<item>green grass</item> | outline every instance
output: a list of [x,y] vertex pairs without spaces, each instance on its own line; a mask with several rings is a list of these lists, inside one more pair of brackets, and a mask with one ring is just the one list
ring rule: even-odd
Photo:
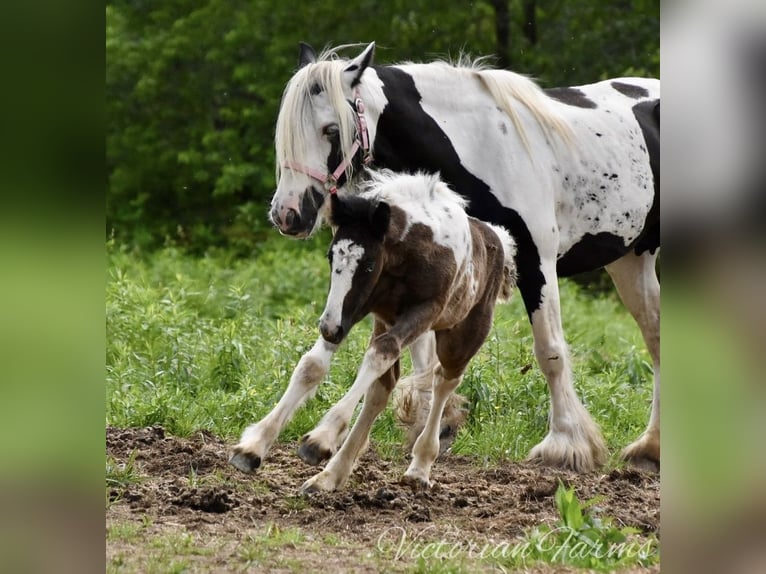
[[[329,278],[325,255],[328,238],[325,234],[304,243],[275,237],[259,245],[251,259],[231,259],[224,252],[197,259],[170,248],[143,257],[110,242],[107,246],[106,325],[106,423],[120,427],[162,424],[170,433],[185,436],[202,427],[234,441],[245,426],[263,417],[279,399],[300,356],[312,345],[318,335],[316,324],[323,307]],[[521,459],[546,433],[548,397],[545,381],[534,361],[531,332],[520,297],[517,293],[509,304],[498,305],[494,326],[482,350],[470,364],[460,391],[471,399],[470,419],[454,445],[454,452],[477,455],[488,460]],[[561,282],[563,320],[573,360],[576,389],[601,427],[611,451],[616,452],[639,435],[646,423],[651,392],[651,367],[638,329],[615,295],[594,295],[565,280]],[[294,440],[312,428],[331,405],[340,398],[353,380],[370,336],[371,323],[369,319],[357,325],[335,357],[330,372],[315,397],[296,416],[282,434],[282,440]],[[389,408],[373,428],[373,439],[382,456],[398,456],[402,434]],[[403,373],[409,370],[409,359],[404,360]]]

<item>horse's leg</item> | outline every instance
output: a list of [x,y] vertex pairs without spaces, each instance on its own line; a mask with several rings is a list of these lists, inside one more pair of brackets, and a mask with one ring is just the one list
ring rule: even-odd
[[653,400],[649,422],[645,432],[635,441],[623,450],[621,457],[640,467],[658,470],[660,463],[660,288],[656,273],[656,254],[646,252],[639,256],[631,252],[606,267],[622,300],[638,324],[653,362],[654,378]]
[[541,269],[545,279],[540,306],[532,313],[531,318],[536,359],[547,381],[550,393],[551,410],[549,416],[549,431],[546,437],[530,451],[528,459],[550,466],[565,467],[584,472],[592,470],[604,463],[607,451],[598,427],[580,401],[574,389],[569,356],[561,322],[559,294],[555,263],[553,258],[543,262]]
[[239,443],[233,447],[229,462],[237,468],[245,472],[251,472],[258,468],[269,449],[293,414],[314,391],[329,369],[331,358],[337,346],[319,338],[312,348],[302,356],[292,375],[286,390],[278,403],[266,417],[245,429]]
[[[394,409],[398,419],[407,429],[407,450],[411,451],[415,441],[425,426],[430,407],[434,377],[434,369],[438,363],[434,333],[429,331],[417,339],[410,347],[413,369],[413,373],[402,379],[395,389],[393,397]],[[444,452],[450,447],[466,417],[465,398],[459,395],[451,394],[447,400],[442,418],[442,424],[439,432],[440,442],[439,452]]]
[[[338,449],[347,434],[351,417],[364,391],[360,394],[354,391],[355,399],[348,396],[352,392],[353,386],[340,402],[330,409],[314,429],[302,437],[298,451],[299,457],[309,464],[318,465],[330,458]],[[376,319],[373,325],[373,331],[370,342],[370,347],[377,337],[386,332],[386,326]],[[399,368],[397,361],[395,375],[398,380]],[[384,372],[383,377],[387,377],[388,373]]]
[[374,381],[366,393],[362,409],[348,436],[338,451],[330,460],[324,470],[305,482],[301,488],[301,492],[330,491],[335,490],[344,486],[353,469],[354,463],[367,446],[371,427],[376,418],[385,407],[389,396],[396,383],[395,373],[399,371],[397,364],[383,376]]
[[443,426],[442,417],[445,406],[462,380],[463,373],[470,360],[479,350],[491,328],[495,301],[492,295],[474,307],[465,320],[451,329],[438,332],[436,336],[436,350],[440,364],[436,367],[433,385],[433,398],[427,420],[424,428],[415,442],[412,451],[412,460],[403,478],[405,482],[417,487],[427,488],[431,486],[430,473],[433,464],[440,453],[440,430]]
[[426,422],[412,448],[412,460],[403,478],[405,482],[420,488],[427,488],[431,486],[430,475],[431,467],[440,454],[440,436],[441,420],[446,402],[453,392],[459,385],[462,379],[462,373],[456,376],[452,373],[447,374],[440,364],[436,367],[433,382],[433,395]]
[[434,304],[429,302],[409,310],[406,315],[399,317],[395,325],[388,330],[384,324],[376,318],[374,323],[372,339],[354,383],[344,396],[324,416],[316,428],[302,438],[298,456],[310,464],[318,464],[325,460],[335,452],[346,433],[355,408],[359,401],[373,382],[397,362],[403,348],[409,345],[427,330],[436,311]]

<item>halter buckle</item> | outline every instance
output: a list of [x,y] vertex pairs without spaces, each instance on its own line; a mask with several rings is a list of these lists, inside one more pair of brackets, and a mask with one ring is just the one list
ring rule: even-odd
[[337,194],[337,180],[334,176],[330,175],[323,183],[323,188],[331,194]]

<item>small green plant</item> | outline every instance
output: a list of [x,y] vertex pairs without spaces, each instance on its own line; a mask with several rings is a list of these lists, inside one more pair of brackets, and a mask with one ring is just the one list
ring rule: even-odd
[[106,499],[107,507],[113,501],[122,497],[125,491],[128,487],[141,481],[141,477],[136,467],[135,461],[137,452],[133,451],[124,463],[120,463],[110,456],[106,458],[105,478],[106,486]]
[[606,571],[612,570],[616,567],[639,566],[649,566],[659,562],[659,551],[657,539],[654,535],[638,539],[639,530],[631,527],[619,527],[614,524],[614,519],[610,517],[601,517],[592,512],[601,499],[599,497],[583,502],[579,500],[573,488],[568,488],[560,483],[554,497],[559,516],[558,522],[553,526],[543,525],[532,530],[528,537],[527,546],[531,551],[525,561],[567,564],[573,566]]

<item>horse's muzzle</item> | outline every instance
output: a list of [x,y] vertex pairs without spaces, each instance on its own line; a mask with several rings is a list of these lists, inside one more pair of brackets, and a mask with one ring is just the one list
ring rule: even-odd
[[292,236],[306,236],[311,227],[304,221],[296,210],[291,208],[283,211],[282,213],[274,207],[269,215],[272,222],[282,234]]

